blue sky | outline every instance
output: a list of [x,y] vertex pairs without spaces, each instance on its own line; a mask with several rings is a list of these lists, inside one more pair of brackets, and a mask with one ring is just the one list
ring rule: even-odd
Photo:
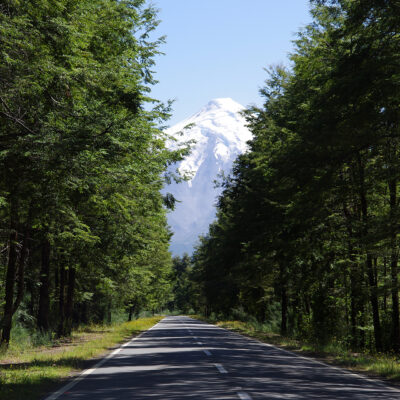
[[308,0],[154,0],[150,3],[160,10],[158,17],[162,20],[155,34],[167,36],[167,43],[160,48],[166,55],[156,58],[155,77],[160,82],[153,88],[152,96],[163,101],[175,99],[173,116],[168,123],[172,125],[193,114],[211,99],[221,97],[230,97],[245,106],[262,103],[258,92],[267,76],[264,68],[275,64],[288,63],[287,57],[293,47],[292,43],[298,30],[311,21]]

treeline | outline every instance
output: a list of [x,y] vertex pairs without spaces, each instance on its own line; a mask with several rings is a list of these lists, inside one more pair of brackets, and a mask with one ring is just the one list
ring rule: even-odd
[[188,271],[199,289],[193,293],[197,308],[207,313],[228,314],[234,309],[240,308],[260,321],[270,321],[278,316],[282,334],[288,334],[322,343],[336,340],[354,349],[367,348],[379,351],[400,351],[398,261],[399,256],[400,106],[400,3],[396,1],[370,0],[316,0],[311,2],[313,22],[299,33],[290,61],[290,68],[276,67],[271,69],[262,93],[264,101],[263,107],[249,109],[245,115],[255,138],[249,143],[249,151],[237,159],[230,177],[223,181],[223,191],[218,204],[218,217],[196,250]]
[[13,324],[22,324],[26,329],[53,332],[59,336],[68,335],[74,325],[111,320],[112,310],[129,310],[131,314],[142,309],[157,310],[171,300],[170,271],[172,266],[168,245],[170,235],[166,223],[166,205],[170,205],[172,198],[161,196],[167,166],[181,158],[180,151],[170,152],[165,147],[166,138],[159,127],[168,116],[169,108],[149,98],[149,86],[154,83],[151,70],[161,39],[151,41],[149,35],[157,25],[155,11],[145,6],[143,0],[89,0],[25,1],[6,0],[0,3],[0,257],[0,314],[1,343],[8,345]]

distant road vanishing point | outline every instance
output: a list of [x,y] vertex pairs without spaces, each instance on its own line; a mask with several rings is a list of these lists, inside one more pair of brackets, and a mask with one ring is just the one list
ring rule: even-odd
[[281,349],[252,340],[209,324],[183,316],[165,318],[151,329],[117,349],[93,368],[88,370],[56,392],[49,396],[44,400],[130,400],[157,399],[170,400],[189,399],[194,400],[217,399],[250,399],[355,400],[379,400],[400,399],[400,391],[375,380],[369,379]]

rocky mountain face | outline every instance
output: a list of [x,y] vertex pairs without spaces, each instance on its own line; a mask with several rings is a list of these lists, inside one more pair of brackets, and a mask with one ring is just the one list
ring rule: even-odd
[[[191,180],[183,183],[169,185],[165,190],[171,193],[179,200],[174,211],[169,214],[168,221],[174,234],[171,243],[171,250],[174,255],[181,255],[185,252],[191,253],[197,241],[199,235],[207,233],[209,225],[215,217],[215,203],[221,190],[215,187],[215,181],[221,172],[228,174],[237,155],[246,151],[247,146],[246,142],[251,139],[251,133],[246,127],[246,121],[239,113],[245,108],[230,98],[213,99],[198,112],[189,118],[168,129],[169,134],[174,135],[178,132],[183,131],[183,135],[179,137],[178,142],[185,142],[191,139],[195,141],[191,154],[186,159],[182,161],[178,167],[181,173],[191,173]],[[190,129],[183,130],[188,124],[194,124]]]

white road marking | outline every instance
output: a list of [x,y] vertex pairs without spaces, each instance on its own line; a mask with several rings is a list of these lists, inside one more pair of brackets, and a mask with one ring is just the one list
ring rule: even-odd
[[211,356],[213,354],[211,352],[207,350],[203,350],[204,352],[207,356]]
[[249,395],[245,392],[238,392],[237,394],[240,399],[243,400],[252,400],[251,396]]
[[112,352],[102,359],[90,369],[85,370],[81,373],[73,380],[67,384],[62,387],[57,391],[44,398],[44,400],[55,400],[68,391],[72,388],[87,376],[102,366],[102,365],[125,347],[129,345],[134,341],[135,341],[154,328],[158,323],[154,325],[154,326],[130,340]]
[[217,368],[220,373],[227,373],[227,372],[224,367],[220,364],[214,364],[216,368]]
[[195,342],[199,345],[202,345],[204,343],[200,342]]
[[262,342],[259,340],[252,338],[248,338],[224,328],[214,325],[206,323],[203,324],[213,329],[222,330],[229,334],[230,336],[242,339],[245,339],[250,342],[255,342],[263,346],[273,348],[284,353],[309,361],[316,364],[322,365],[330,369],[336,370],[341,372],[349,376],[352,376],[378,386],[385,388],[385,389],[393,392],[400,393],[400,390],[396,388],[387,385],[383,382],[379,380],[369,378],[360,374],[349,371],[314,359],[309,357],[299,355],[295,353],[270,344]]

